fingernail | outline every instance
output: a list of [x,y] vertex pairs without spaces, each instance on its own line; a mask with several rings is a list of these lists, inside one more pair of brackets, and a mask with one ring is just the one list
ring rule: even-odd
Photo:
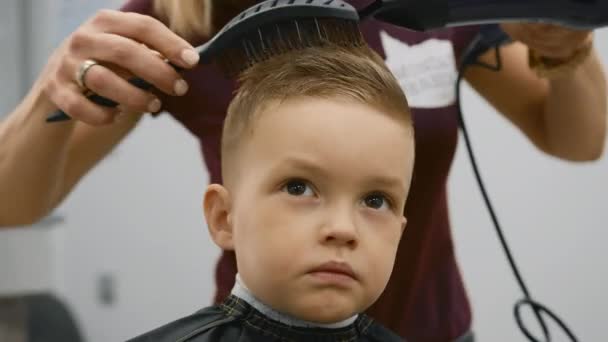
[[174,85],[174,91],[176,95],[180,96],[184,95],[188,91],[189,87],[186,81],[182,79],[180,79],[176,81]]
[[182,51],[181,57],[188,65],[193,66],[197,64],[199,60],[199,54],[194,50],[190,49],[186,49]]
[[157,98],[156,98],[149,102],[147,109],[148,108],[149,113],[154,113],[158,112],[161,108],[162,104],[160,100]]

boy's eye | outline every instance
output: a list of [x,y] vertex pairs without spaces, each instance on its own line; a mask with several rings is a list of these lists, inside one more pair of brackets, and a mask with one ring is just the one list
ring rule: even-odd
[[306,182],[299,180],[293,180],[286,183],[282,190],[293,196],[301,196],[305,195],[307,196],[311,196],[314,194],[311,188]]
[[364,200],[365,205],[373,209],[380,210],[378,209],[383,209],[384,207],[388,208],[389,204],[389,202],[385,196],[381,194],[373,194],[365,197]]

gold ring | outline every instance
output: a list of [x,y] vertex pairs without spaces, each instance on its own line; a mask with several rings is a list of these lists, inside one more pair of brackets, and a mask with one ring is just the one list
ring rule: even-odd
[[92,67],[99,64],[95,61],[90,59],[88,59],[81,63],[81,64],[77,71],[76,76],[75,78],[76,82],[83,91],[87,91],[89,90],[85,83],[85,80],[86,74],[91,67]]

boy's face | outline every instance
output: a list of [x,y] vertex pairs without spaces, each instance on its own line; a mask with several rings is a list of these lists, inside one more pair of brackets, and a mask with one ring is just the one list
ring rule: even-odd
[[275,309],[305,320],[326,323],[339,321],[364,310],[374,302],[385,288],[392,270],[398,244],[406,221],[403,212],[411,177],[414,149],[411,129],[403,121],[371,107],[345,100],[305,98],[272,103],[259,113],[252,124],[253,133],[241,141],[236,156],[234,178],[228,190],[230,201],[225,217],[232,236],[220,243],[222,248],[235,248],[239,274],[256,297]]

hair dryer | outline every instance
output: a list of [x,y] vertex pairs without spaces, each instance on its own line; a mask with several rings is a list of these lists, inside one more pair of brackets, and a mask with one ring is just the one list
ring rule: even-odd
[[417,31],[425,31],[444,27],[516,21],[552,23],[579,29],[591,29],[608,26],[608,0],[377,0],[359,12],[362,19],[370,15],[379,20]]

